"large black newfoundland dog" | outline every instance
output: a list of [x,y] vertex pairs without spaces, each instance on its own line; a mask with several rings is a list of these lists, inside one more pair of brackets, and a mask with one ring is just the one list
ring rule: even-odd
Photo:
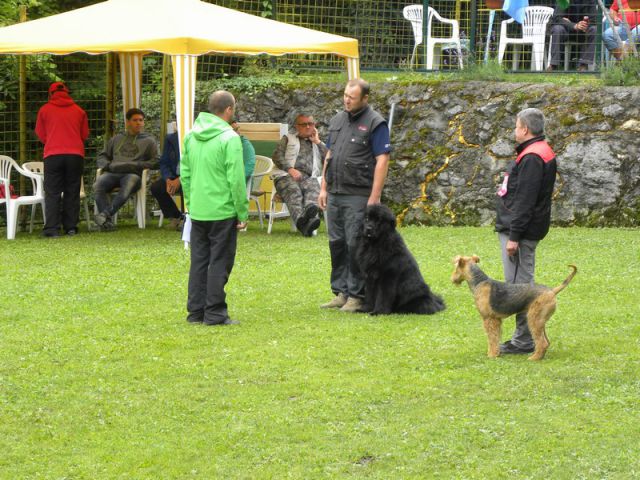
[[399,313],[433,314],[446,308],[443,299],[432,292],[421,275],[417,262],[408,249],[401,236],[396,230],[396,219],[389,207],[379,204],[367,206],[366,215],[357,240],[356,260],[365,278],[366,283],[363,310],[373,315]]

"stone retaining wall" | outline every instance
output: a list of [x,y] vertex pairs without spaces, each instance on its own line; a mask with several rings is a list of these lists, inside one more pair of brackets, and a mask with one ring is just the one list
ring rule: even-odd
[[[597,88],[564,87],[548,84],[522,84],[471,82],[401,85],[391,82],[372,85],[371,104],[387,118],[392,104],[396,104],[392,132],[393,154],[383,201],[395,209],[404,223],[440,225],[484,225],[493,223],[495,192],[507,162],[514,157],[513,129],[517,111],[533,106],[542,109],[547,117],[547,138],[558,155],[558,175],[551,219],[557,225],[640,226],[640,92],[638,88],[616,87]],[[314,115],[322,137],[326,135],[328,120],[341,108],[343,84],[328,84],[321,87],[290,90],[269,90],[253,97],[238,96],[238,114],[241,121],[284,122],[291,124],[297,111],[304,110]]]

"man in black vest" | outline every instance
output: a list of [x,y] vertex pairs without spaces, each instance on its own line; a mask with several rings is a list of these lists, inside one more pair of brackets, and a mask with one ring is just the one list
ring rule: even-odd
[[[557,169],[555,154],[545,140],[544,133],[545,117],[539,109],[527,108],[517,114],[515,132],[517,159],[509,165],[498,194],[496,227],[501,245],[505,282],[516,284],[534,284],[535,260],[535,253],[538,242],[546,236],[550,227],[551,204]],[[511,340],[500,345],[501,354],[515,354],[530,353],[534,351],[534,343],[528,327],[526,313],[519,313],[516,317],[516,329]]]
[[367,205],[379,203],[387,174],[390,149],[389,129],[383,117],[368,105],[370,85],[362,79],[353,79],[346,84],[343,98],[344,110],[333,117],[329,125],[329,136],[326,144],[328,149],[324,166],[322,183],[318,201],[320,208],[327,211],[327,224],[332,267],[331,276],[331,288],[335,296],[330,302],[323,304],[321,308],[338,308],[346,312],[356,312],[361,309],[364,296],[364,280],[355,260],[355,245],[357,233],[362,223]]

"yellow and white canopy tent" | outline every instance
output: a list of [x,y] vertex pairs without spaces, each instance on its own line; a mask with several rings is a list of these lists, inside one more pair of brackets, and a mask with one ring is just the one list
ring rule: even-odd
[[344,58],[349,78],[357,78],[359,74],[358,40],[274,21],[196,0],[109,0],[101,3],[48,17],[0,28],[0,54],[39,54],[46,53],[60,55],[75,53],[101,54],[115,52],[119,55],[124,110],[140,106],[142,58],[146,53],[157,52],[172,56],[178,128],[181,139],[193,126],[197,56],[212,53],[239,55],[334,54]]

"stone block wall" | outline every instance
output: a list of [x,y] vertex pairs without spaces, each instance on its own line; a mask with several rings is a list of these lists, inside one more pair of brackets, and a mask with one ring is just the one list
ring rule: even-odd
[[[551,220],[557,225],[618,226],[640,226],[640,89],[627,87],[562,87],[557,85],[474,82],[440,82],[428,84],[403,85],[391,82],[372,84],[370,103],[386,117],[395,103],[392,131],[393,154],[383,200],[394,209],[404,224],[453,225],[487,225],[493,222],[496,190],[508,162],[514,158],[513,130],[517,111],[529,107],[541,108],[547,118],[547,138],[558,156],[558,172]],[[342,108],[343,84],[326,84],[309,88],[270,90],[251,96],[238,95],[238,116],[243,121],[292,123],[297,111],[304,111],[314,115],[322,138],[326,135],[329,118]]]

